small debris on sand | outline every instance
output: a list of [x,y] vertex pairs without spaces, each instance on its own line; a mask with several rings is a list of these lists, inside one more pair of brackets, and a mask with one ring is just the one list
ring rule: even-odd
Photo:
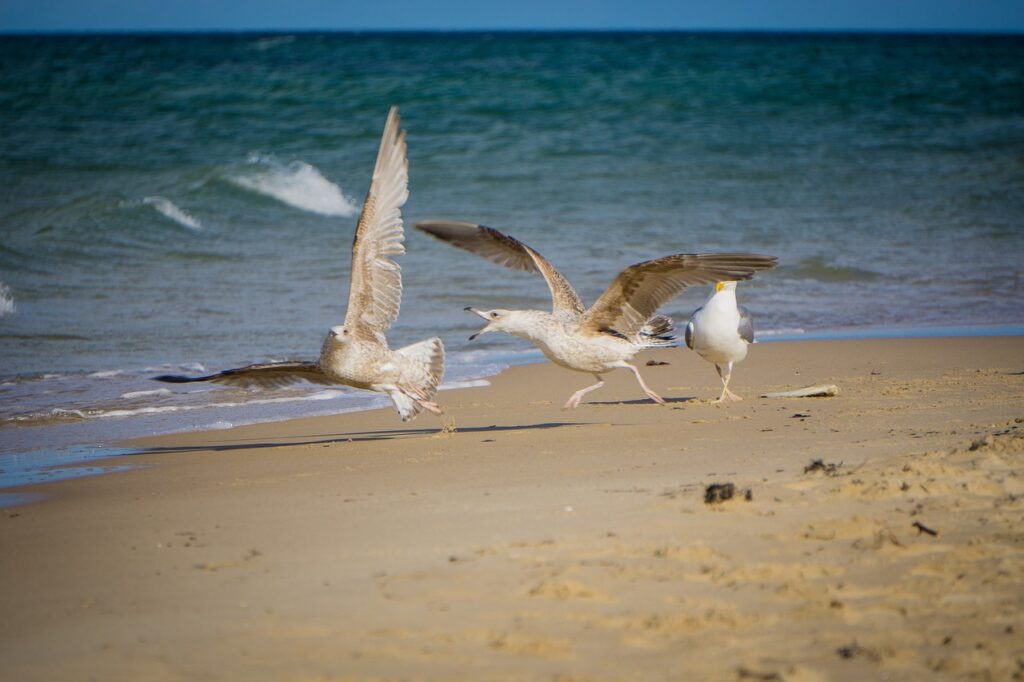
[[783,678],[779,673],[772,671],[758,671],[742,667],[737,670],[737,677],[741,680],[753,680],[765,682],[781,681]]
[[746,501],[752,501],[753,497],[751,489],[739,491],[733,483],[716,484],[709,485],[705,489],[704,500],[705,504],[716,504],[735,498],[739,492]]
[[450,417],[446,419],[444,424],[440,430],[431,437],[435,439],[442,438],[448,438],[457,431],[455,420]]
[[760,396],[763,398],[786,398],[809,397],[833,397],[839,394],[840,390],[837,385],[816,385],[789,391],[765,393]]
[[704,499],[705,504],[716,504],[733,498],[735,494],[735,485],[731,483],[723,484],[712,484],[706,487]]
[[881,655],[875,650],[863,647],[855,642],[852,644],[838,648],[836,652],[842,659],[852,659],[862,657],[874,662],[881,661]]
[[827,476],[839,476],[839,469],[842,465],[842,462],[837,463],[826,463],[820,459],[815,459],[808,465],[804,467],[804,472],[805,474],[821,472]]
[[655,360],[651,359],[646,362],[646,366],[666,366],[671,364],[665,361]]
[[912,527],[918,530],[918,534],[926,534],[934,537],[938,535],[938,531],[937,531],[926,526],[918,521],[915,521],[912,525]]

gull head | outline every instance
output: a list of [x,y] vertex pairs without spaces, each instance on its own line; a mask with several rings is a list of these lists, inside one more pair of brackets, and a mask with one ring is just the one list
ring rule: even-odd
[[514,312],[509,310],[497,309],[486,311],[478,310],[472,307],[467,307],[465,310],[479,316],[488,322],[478,331],[469,337],[470,341],[474,340],[479,336],[485,333],[499,331],[508,331],[505,326]]
[[328,335],[328,340],[342,344],[347,342],[350,338],[350,332],[345,325],[340,325],[330,328]]
[[716,293],[724,290],[731,291],[735,291],[737,286],[737,281],[721,281],[716,283],[715,288]]

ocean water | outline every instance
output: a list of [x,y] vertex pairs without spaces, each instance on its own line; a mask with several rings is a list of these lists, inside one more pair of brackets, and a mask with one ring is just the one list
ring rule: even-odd
[[[998,36],[718,34],[459,34],[0,36],[0,451],[20,452],[172,430],[206,428],[387,404],[373,394],[306,386],[270,391],[156,384],[147,377],[166,372],[200,372],[278,358],[315,358],[327,327],[342,322],[346,305],[350,243],[388,107],[399,104],[409,141],[410,193],[405,220],[447,217],[480,222],[508,231],[543,252],[591,302],[624,265],[673,252],[746,250],[779,255],[779,268],[739,288],[764,339],[912,328],[934,330],[1024,324],[1024,38]],[[394,347],[439,334],[448,346],[450,382],[476,381],[510,364],[540,357],[525,342],[498,334],[467,342],[477,325],[463,307],[548,307],[547,290],[539,278],[502,269],[409,230],[403,266],[405,291],[401,316],[388,336]],[[694,289],[665,307],[682,324],[708,293]]]

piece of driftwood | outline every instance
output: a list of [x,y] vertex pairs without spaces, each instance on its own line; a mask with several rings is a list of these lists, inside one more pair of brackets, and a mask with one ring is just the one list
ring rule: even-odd
[[787,398],[810,397],[832,397],[838,395],[840,391],[839,387],[835,385],[830,384],[828,385],[819,385],[806,387],[789,391],[764,393],[760,396],[763,398]]

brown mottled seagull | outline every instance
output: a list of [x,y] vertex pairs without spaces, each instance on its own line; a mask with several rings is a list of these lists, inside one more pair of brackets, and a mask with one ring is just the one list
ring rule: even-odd
[[167,375],[154,378],[160,381],[178,383],[204,381],[247,386],[275,387],[303,380],[317,384],[339,384],[385,393],[391,398],[403,421],[412,420],[423,408],[438,415],[443,411],[432,399],[443,376],[445,355],[441,340],[435,337],[395,350],[389,349],[384,333],[398,316],[402,290],[400,267],[391,257],[404,253],[404,235],[401,209],[408,196],[408,168],[405,133],[401,130],[397,107],[392,107],[387,118],[369,191],[358,222],[352,247],[352,263],[348,308],[344,324],[331,328],[323,344],[318,362],[288,361],[256,364],[199,377]]
[[553,305],[552,311],[499,309],[483,311],[470,307],[465,309],[487,320],[487,324],[469,340],[487,332],[502,331],[533,342],[552,362],[568,369],[593,374],[598,383],[575,392],[564,405],[566,409],[576,408],[584,395],[603,386],[602,374],[617,367],[632,371],[645,394],[657,403],[664,403],[663,399],[646,385],[637,367],[627,362],[642,349],[672,344],[672,322],[668,317],[654,315],[659,308],[691,285],[751,279],[755,273],[776,266],[776,257],[741,253],[675,254],[635,264],[623,270],[588,310],[568,281],[538,252],[508,235],[485,226],[455,221],[425,221],[415,223],[414,227],[451,245],[471,252],[511,269],[541,273],[550,289]]

